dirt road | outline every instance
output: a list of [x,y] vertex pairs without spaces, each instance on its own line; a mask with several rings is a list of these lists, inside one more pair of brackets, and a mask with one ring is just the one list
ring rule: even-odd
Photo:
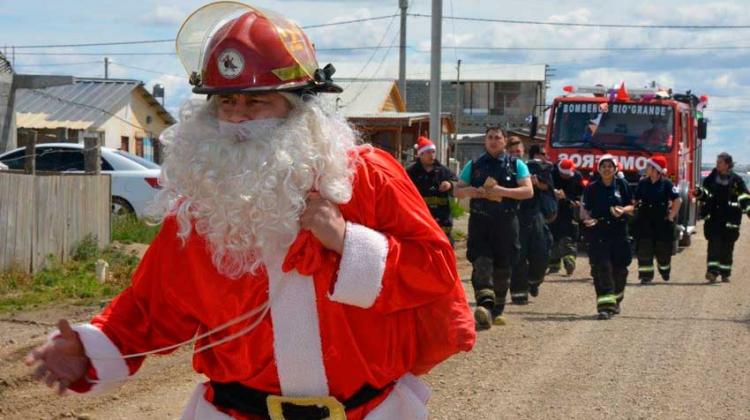
[[[578,268],[572,277],[548,276],[539,296],[526,306],[509,306],[506,311],[509,325],[480,333],[475,351],[452,358],[424,378],[434,387],[430,405],[433,419],[651,419],[737,419],[750,418],[750,257],[750,224],[746,222],[735,252],[735,273],[730,284],[707,285],[704,279],[706,245],[700,233],[693,237],[693,246],[679,254],[673,262],[673,281],[638,286],[633,263],[622,314],[609,321],[595,321],[595,300],[586,257],[579,257]],[[26,368],[18,362],[31,346],[41,341],[59,315],[83,321],[97,308],[57,308],[45,311],[0,316],[0,406],[0,418],[15,419],[58,418],[124,419],[177,418],[198,377],[190,370],[188,352],[149,361],[144,369],[141,378],[106,396],[90,398],[70,397],[59,399],[28,379]],[[469,287],[470,270],[459,248],[459,266],[463,281]]]

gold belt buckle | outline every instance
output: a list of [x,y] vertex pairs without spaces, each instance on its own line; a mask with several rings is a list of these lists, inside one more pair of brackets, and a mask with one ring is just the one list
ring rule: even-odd
[[299,406],[310,406],[327,407],[330,413],[329,420],[346,420],[346,414],[344,405],[335,398],[331,396],[313,397],[289,397],[274,395],[269,395],[266,400],[267,408],[271,420],[284,420],[282,405],[284,403],[290,403]]

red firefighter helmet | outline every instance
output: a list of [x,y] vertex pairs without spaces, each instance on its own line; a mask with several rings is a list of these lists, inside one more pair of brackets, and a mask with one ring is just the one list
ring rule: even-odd
[[247,92],[288,91],[311,92],[342,92],[341,88],[333,83],[331,76],[336,69],[330,64],[321,70],[318,66],[314,49],[306,35],[296,23],[278,14],[233,1],[221,1],[204,6],[188,17],[178,32],[176,44],[177,53],[189,75],[194,93],[215,94]]

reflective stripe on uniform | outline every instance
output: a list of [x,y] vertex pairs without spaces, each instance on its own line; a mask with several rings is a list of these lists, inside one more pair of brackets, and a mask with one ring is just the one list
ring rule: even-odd
[[652,265],[650,266],[639,266],[638,271],[641,272],[653,272],[654,270],[654,266]]
[[658,268],[661,271],[666,271],[671,269],[671,265],[667,265],[663,266],[659,265]]
[[726,223],[726,228],[731,229],[739,229],[740,226],[735,224],[730,223]]
[[750,200],[750,194],[744,193],[738,196],[738,201],[749,200]]
[[527,295],[527,293],[511,293],[511,297],[513,298],[520,297],[526,297]]
[[708,265],[709,268],[714,267],[718,267],[720,266],[719,262],[709,261],[707,265]]
[[430,196],[426,197],[423,197],[427,205],[448,205],[449,203],[448,198],[446,197],[439,197]]
[[597,305],[609,304],[613,305],[617,303],[617,296],[613,294],[609,294],[607,295],[603,295],[597,298]]
[[732,266],[730,265],[724,265],[720,264],[719,267],[722,270],[731,270]]
[[736,202],[729,202],[729,206],[732,207],[740,208],[738,207],[740,207],[740,203]]

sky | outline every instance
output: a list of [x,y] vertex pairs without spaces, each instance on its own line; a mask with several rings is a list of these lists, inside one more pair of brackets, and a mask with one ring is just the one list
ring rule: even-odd
[[[599,24],[749,26],[745,28],[699,30],[677,29],[577,27],[443,20],[443,63],[454,63],[460,58],[465,64],[547,64],[552,68],[547,103],[561,93],[564,85],[612,85],[622,80],[630,87],[641,87],[654,81],[677,92],[690,91],[710,96],[705,116],[710,119],[708,140],[704,144],[704,162],[712,162],[718,152],[729,151],[739,162],[750,163],[750,144],[746,134],[750,129],[750,8],[745,1],[702,1],[676,0],[612,2],[553,0],[443,0],[443,16]],[[173,39],[185,17],[208,1],[190,0],[137,0],[129,1],[89,0],[0,0],[0,49],[16,45],[14,67],[19,74],[62,74],[83,77],[104,77],[103,56],[111,57],[110,77],[142,80],[149,88],[158,82],[166,87],[166,107],[177,116],[180,104],[191,95],[185,72],[174,52],[173,42],[116,46],[45,48],[26,48],[22,46]],[[318,63],[334,63],[340,73],[372,79],[397,74],[399,18],[387,18],[372,21],[305,29],[318,50]],[[259,0],[250,4],[279,12],[305,26],[397,14],[399,1],[345,0]],[[407,32],[407,63],[430,63],[430,18],[409,16]],[[409,13],[430,15],[431,0],[410,0]],[[563,47],[610,49],[593,51],[559,51]],[[482,49],[477,47],[547,48],[543,50]],[[380,49],[340,50],[362,46]],[[152,55],[119,55],[134,52]],[[614,50],[610,48],[634,48],[630,50]]]

